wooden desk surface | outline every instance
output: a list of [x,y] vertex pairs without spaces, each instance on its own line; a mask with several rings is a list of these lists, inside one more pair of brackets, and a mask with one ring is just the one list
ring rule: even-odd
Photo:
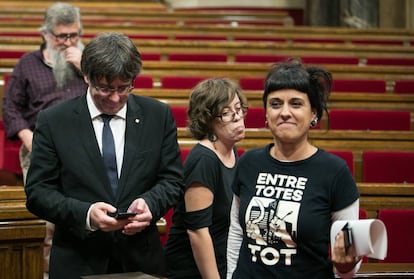
[[414,278],[414,263],[363,263],[358,273],[354,278],[369,278],[373,279],[380,278]]
[[142,273],[143,272],[133,272],[131,273],[113,274],[101,275],[97,275],[87,276],[81,277],[84,279],[130,279],[158,279],[163,277],[157,277]]
[[[363,263],[358,274],[353,278],[369,278],[373,279],[380,278],[414,278],[414,263]],[[156,277],[139,272],[135,272],[131,273],[116,274],[102,275],[97,275],[81,277],[84,279],[93,279],[97,278],[102,279],[156,279],[162,277]]]

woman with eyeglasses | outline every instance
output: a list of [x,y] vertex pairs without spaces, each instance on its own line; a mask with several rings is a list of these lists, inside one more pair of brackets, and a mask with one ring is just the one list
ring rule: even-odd
[[244,118],[247,112],[247,100],[238,85],[229,79],[216,78],[203,81],[196,86],[191,93],[188,110],[189,131],[198,142],[187,156],[184,165],[185,185],[184,196],[174,209],[173,224],[169,232],[166,248],[168,272],[168,278],[186,278],[190,279],[203,278],[225,278],[226,272],[226,244],[229,225],[229,215],[232,196],[231,185],[233,180],[238,159],[238,154],[235,144],[244,138],[245,134]]
[[345,161],[313,145],[308,139],[310,128],[316,126],[318,122],[327,111],[327,102],[331,87],[331,74],[322,68],[305,66],[298,61],[293,60],[274,65],[269,71],[265,80],[263,99],[267,125],[273,137],[273,142],[264,147],[247,151],[240,160],[233,185],[234,196],[231,214],[231,222],[228,245],[228,278],[240,279],[261,278],[310,278],[321,279],[334,278],[334,266],[340,278],[352,278],[359,267],[360,257],[355,257],[354,246],[346,249],[342,232],[337,235],[332,254],[329,256],[330,232],[331,224],[337,219],[358,219],[359,207],[359,193],[352,175]]

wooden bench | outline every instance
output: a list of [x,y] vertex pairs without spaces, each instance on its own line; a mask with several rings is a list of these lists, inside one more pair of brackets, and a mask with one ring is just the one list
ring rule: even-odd
[[18,186],[0,186],[0,259],[2,263],[0,266],[0,275],[13,279],[43,278],[43,242],[45,234],[45,222],[28,212],[25,206],[26,197],[22,187]]
[[[356,53],[363,53],[367,57],[375,57],[378,49],[393,49],[399,51],[386,51],[391,57],[404,57],[404,53],[408,52],[412,52],[412,42],[408,42],[412,38],[412,34],[402,35],[386,36],[391,40],[397,39],[396,37],[404,36],[398,39],[403,42],[398,45],[376,44],[367,42],[367,44],[356,44],[351,42],[356,38],[368,35],[349,33],[348,35],[333,28],[325,30],[331,32],[331,34],[322,33],[313,39],[308,41],[299,39],[314,34],[313,28],[303,27],[298,30],[285,27],[279,28],[275,32],[274,28],[258,26],[241,26],[237,27],[213,26],[206,25],[198,26],[189,26],[148,23],[124,24],[104,24],[88,24],[84,26],[84,39],[86,43],[90,38],[99,32],[108,31],[113,31],[122,32],[132,37],[137,34],[144,35],[164,35],[170,40],[176,40],[176,36],[185,35],[214,36],[225,37],[215,42],[223,44],[227,43],[247,45],[256,44],[266,44],[274,50],[275,46],[280,47],[284,46],[288,47],[301,47],[323,46],[328,53],[320,52],[321,55],[332,53],[332,49],[339,48],[351,49]],[[27,44],[37,42],[40,38],[36,41],[33,35],[38,33],[39,23],[35,26],[27,26],[27,24],[18,24],[0,21],[0,32],[15,34],[19,32],[34,34],[25,40],[23,36],[11,35],[11,37],[21,37],[21,43]],[[323,42],[330,38],[335,39],[335,35],[343,41],[339,42]],[[380,32],[372,36],[380,36]],[[266,34],[259,37],[257,34]],[[284,52],[289,55],[288,49]],[[159,43],[161,40],[155,40]],[[295,52],[295,48],[291,49]]]
[[[161,77],[170,75],[183,76],[218,77],[228,77],[238,80],[242,77],[264,77],[267,73],[270,65],[261,63],[252,64],[240,63],[214,62],[206,62],[202,63],[186,62],[158,61],[144,61],[142,74],[152,76],[155,82],[159,82]],[[353,65],[324,65],[324,68],[331,72],[334,78],[343,79],[343,78],[352,79],[381,79],[387,82],[393,82],[399,79],[414,79],[414,67],[398,66],[366,66],[362,67]],[[10,73],[17,62],[19,58],[9,58],[7,59],[0,59],[0,66],[1,74]]]
[[[3,258],[3,262],[8,262],[8,265],[2,265],[1,274],[13,274],[17,276],[9,278],[27,279],[28,278],[41,278],[43,272],[42,255],[43,253],[42,246],[45,230],[45,225],[44,221],[39,220],[26,210],[25,205],[25,194],[22,186],[0,186],[0,258]],[[358,183],[358,188],[361,195],[360,202],[360,206],[366,210],[368,214],[368,218],[376,218],[376,213],[379,208],[414,208],[414,184],[382,184],[378,183],[372,184],[362,183]],[[377,264],[363,263],[360,274],[375,272],[390,272],[413,271],[413,264]],[[21,257],[15,257],[16,253],[21,254]],[[142,278],[140,277],[128,277],[131,278]],[[363,277],[366,278],[377,278],[375,277]],[[127,277],[117,277],[120,278],[129,278]],[[14,221],[6,221],[12,219]]]
[[[291,42],[332,43],[339,42],[347,44],[366,44],[392,44],[396,42],[402,45],[411,45],[413,32],[406,29],[363,29],[365,30],[339,27],[335,28],[298,26],[270,26],[271,20],[286,19],[287,11],[269,8],[260,10],[228,10],[224,11],[216,10],[214,12],[194,9],[175,11],[160,3],[132,3],[132,1],[123,1],[119,2],[107,1],[100,3],[87,1],[89,2],[78,2],[74,5],[79,6],[85,22],[84,24],[86,29],[94,29],[98,28],[100,30],[105,27],[114,31],[121,25],[130,25],[131,28],[143,30],[142,26],[132,24],[128,22],[131,17],[152,19],[158,17],[167,19],[172,18],[171,24],[160,21],[159,27],[171,34],[177,34],[168,29],[171,25],[178,25],[186,28],[185,20],[197,18],[218,20],[230,18],[231,25],[219,27],[223,30],[211,30],[229,36],[229,41],[235,38],[234,30],[243,31],[240,35],[248,38],[249,36],[256,37],[284,37]],[[8,19],[3,22],[5,26],[19,27],[20,22],[27,31],[30,24],[38,24],[42,19],[46,7],[50,5],[51,1],[0,1],[1,13]],[[256,25],[262,21],[266,22],[268,26],[250,26],[250,28],[242,29],[246,26],[232,24],[238,20],[243,23],[243,18],[252,21],[256,21]],[[206,34],[206,30],[200,30],[200,34]],[[111,23],[111,18],[116,18],[115,23]],[[124,19],[124,24],[117,19]],[[25,20],[19,20],[25,17],[30,17]],[[106,19],[107,23],[101,24]],[[94,20],[99,23],[94,25]],[[149,25],[154,25],[152,21]]]

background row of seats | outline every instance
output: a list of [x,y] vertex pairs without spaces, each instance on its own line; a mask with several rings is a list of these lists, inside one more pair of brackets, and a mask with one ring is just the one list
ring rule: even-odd
[[[329,128],[331,130],[342,130],[391,131],[411,131],[411,112],[407,111],[387,110],[367,110],[345,109],[331,109],[329,112]],[[263,107],[249,107],[245,122],[246,128],[266,128],[265,117],[265,112]],[[187,106],[171,106],[172,111],[178,127],[187,127]],[[321,128],[321,123],[319,126],[315,127],[316,129]]]

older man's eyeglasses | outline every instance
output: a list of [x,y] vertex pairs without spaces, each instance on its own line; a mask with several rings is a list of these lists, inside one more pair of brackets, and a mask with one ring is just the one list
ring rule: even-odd
[[125,86],[120,86],[116,88],[113,88],[101,86],[93,86],[94,88],[102,94],[106,95],[110,95],[116,92],[117,92],[118,95],[124,95],[130,93],[134,87],[131,85],[123,85]]
[[227,110],[216,116],[217,118],[221,118],[222,122],[226,123],[234,121],[237,114],[240,118],[244,118],[247,114],[247,111],[248,107],[237,107],[239,108],[235,108],[235,111],[229,110]]
[[56,41],[60,43],[63,43],[67,41],[68,39],[72,42],[76,42],[79,38],[80,37],[79,33],[72,33],[66,34],[68,33],[55,34],[52,32],[50,32],[53,37],[55,37]]

